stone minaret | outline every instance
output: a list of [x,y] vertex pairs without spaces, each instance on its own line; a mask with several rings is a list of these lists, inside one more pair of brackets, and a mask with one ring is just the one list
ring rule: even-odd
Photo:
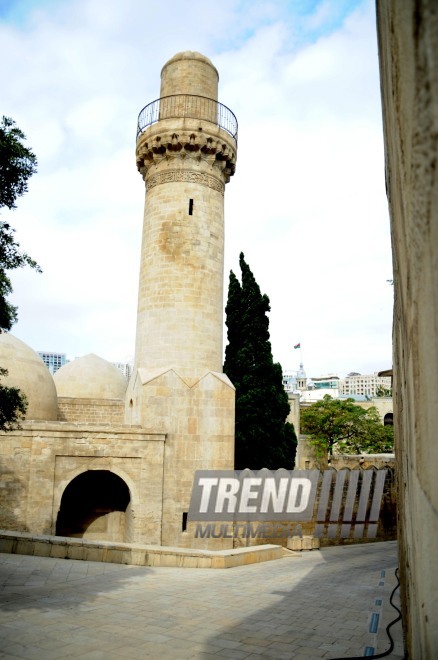
[[[155,501],[162,500],[162,510],[149,509],[141,524],[145,531],[144,537],[154,543],[187,546],[208,545],[208,541],[196,539],[186,519],[195,469],[234,469],[234,388],[222,371],[224,221],[224,188],[235,168],[237,141],[237,122],[232,112],[217,101],[218,72],[209,59],[196,52],[184,52],[176,55],[163,66],[161,77],[161,98],[142,109],[139,118],[136,155],[138,168],[146,184],[146,192],[140,273],[135,361],[134,371],[127,391],[125,418],[127,424],[138,425],[165,440],[156,469],[163,472],[162,491],[151,493]],[[212,541],[213,546],[229,547],[233,541]]]
[[165,64],[162,70],[160,99],[146,106],[140,113],[136,148],[137,166],[146,184],[146,193],[138,307],[135,364],[137,368],[154,369],[171,366],[184,376],[197,378],[207,370],[222,372],[223,324],[224,189],[235,169],[237,128],[235,116],[229,109],[218,103],[218,72],[209,59],[198,53],[189,51],[177,54]]

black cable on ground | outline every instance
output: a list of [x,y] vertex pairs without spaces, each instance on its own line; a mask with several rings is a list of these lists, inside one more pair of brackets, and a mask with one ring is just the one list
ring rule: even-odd
[[392,592],[389,601],[393,608],[398,612],[398,616],[386,626],[386,632],[388,637],[390,641],[390,646],[388,650],[382,653],[368,656],[352,656],[341,658],[335,658],[331,660],[357,660],[358,657],[366,657],[372,659],[370,660],[386,657],[393,651],[394,647],[394,641],[391,635],[390,630],[391,627],[401,620],[402,616],[400,609],[393,603],[393,597],[400,584],[398,572],[398,567],[395,570],[395,575],[397,579],[397,583]]

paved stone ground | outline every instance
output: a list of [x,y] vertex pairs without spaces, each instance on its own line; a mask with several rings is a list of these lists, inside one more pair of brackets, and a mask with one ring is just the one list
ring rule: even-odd
[[[264,658],[308,660],[312,658],[331,658],[362,657],[369,652],[381,653],[390,647],[384,627],[398,615],[389,604],[389,597],[396,582],[394,571],[397,563],[395,542],[328,548],[274,561],[226,570],[134,567],[102,563],[0,554],[0,658],[34,658],[48,660],[72,657],[94,659],[135,659],[152,658],[157,660],[225,658],[260,660]],[[390,628],[397,644],[388,658],[403,658],[401,622]]]

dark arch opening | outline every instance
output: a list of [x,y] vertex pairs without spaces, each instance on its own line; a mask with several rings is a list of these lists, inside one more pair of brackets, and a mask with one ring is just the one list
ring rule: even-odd
[[107,470],[90,470],[79,475],[69,483],[63,494],[56,524],[56,535],[63,536],[115,541],[119,542],[125,540],[125,515],[130,503],[130,493],[127,485],[120,477]]
[[393,413],[386,413],[384,417],[384,425],[393,425]]

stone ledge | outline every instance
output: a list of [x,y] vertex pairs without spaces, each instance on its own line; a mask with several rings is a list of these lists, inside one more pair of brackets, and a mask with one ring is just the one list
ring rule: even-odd
[[140,566],[202,568],[229,568],[283,558],[282,546],[264,545],[216,551],[162,546],[94,541],[77,538],[42,535],[4,530],[0,530],[0,552],[8,554],[22,554],[36,556],[116,563]]
[[22,422],[20,429],[6,432],[0,430],[0,436],[5,437],[37,437],[47,433],[56,438],[62,438],[68,435],[72,437],[82,437],[90,435],[106,437],[121,436],[125,439],[155,442],[165,442],[167,434],[163,433],[150,431],[138,425],[110,425],[85,423],[66,421],[38,421],[30,420]]

